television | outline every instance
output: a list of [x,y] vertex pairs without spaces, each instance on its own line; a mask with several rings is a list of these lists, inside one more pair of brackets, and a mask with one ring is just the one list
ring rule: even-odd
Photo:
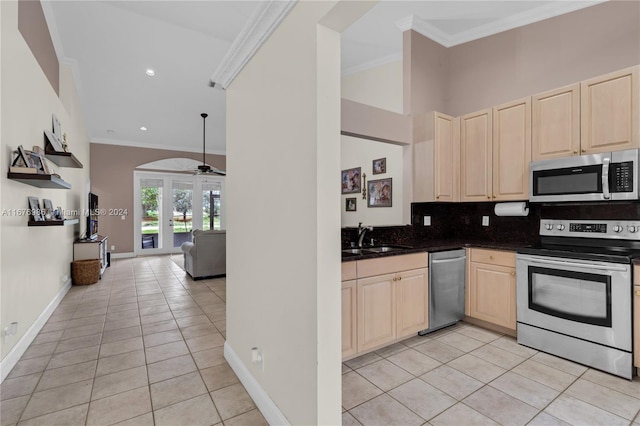
[[97,239],[98,235],[98,221],[99,213],[98,196],[94,193],[90,192],[88,198],[88,207],[89,213],[87,216],[86,239],[91,240]]

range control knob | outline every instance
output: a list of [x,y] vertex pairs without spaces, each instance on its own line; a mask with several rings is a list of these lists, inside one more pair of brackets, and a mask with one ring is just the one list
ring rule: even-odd
[[613,225],[613,230],[615,233],[619,233],[622,232],[623,228],[623,227],[619,225],[615,225],[614,227]]
[[559,225],[556,225],[556,229],[559,231],[563,231],[565,229],[565,225],[561,224],[557,224]]
[[628,233],[634,233],[638,232],[639,228],[636,226],[631,225],[627,226]]
[[549,223],[548,222],[545,226],[546,230],[550,230],[549,231],[553,229],[554,228],[553,224]]

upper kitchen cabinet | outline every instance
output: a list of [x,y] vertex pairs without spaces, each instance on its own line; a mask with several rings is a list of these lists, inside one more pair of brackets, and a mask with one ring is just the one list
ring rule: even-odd
[[572,156],[580,153],[580,83],[569,86],[545,92],[532,97],[532,152],[531,157],[533,161]]
[[460,118],[461,174],[461,183],[460,188],[462,201],[487,201],[492,199],[492,109],[487,109],[465,115]]
[[424,202],[433,201],[452,202],[460,200],[460,152],[459,119],[437,112],[432,112],[414,118],[413,169],[413,202]]
[[640,115],[639,110],[640,84],[639,80],[640,66],[636,66],[581,82],[581,154],[589,154],[635,148],[640,147]]
[[492,199],[497,201],[510,200],[524,200],[529,198],[529,164],[531,160],[531,99],[529,97],[504,104],[493,108],[492,157],[492,169],[493,173],[492,182]]

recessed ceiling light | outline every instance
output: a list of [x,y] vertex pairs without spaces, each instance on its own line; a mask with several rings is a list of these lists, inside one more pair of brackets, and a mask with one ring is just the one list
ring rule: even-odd
[[112,129],[108,129],[105,131],[109,134],[114,134],[115,132],[116,131]]
[[139,130],[146,131],[148,130],[147,127],[143,126],[139,128],[141,129]]
[[155,76],[155,72],[154,70],[149,68],[145,71],[146,75],[151,77]]

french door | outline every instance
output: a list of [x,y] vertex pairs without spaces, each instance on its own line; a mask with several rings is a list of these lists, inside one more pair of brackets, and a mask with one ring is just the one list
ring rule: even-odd
[[225,229],[224,212],[224,178],[216,176],[162,173],[134,171],[134,213],[135,217],[134,236],[134,254],[154,254],[179,253],[182,243],[191,241],[193,229]]

